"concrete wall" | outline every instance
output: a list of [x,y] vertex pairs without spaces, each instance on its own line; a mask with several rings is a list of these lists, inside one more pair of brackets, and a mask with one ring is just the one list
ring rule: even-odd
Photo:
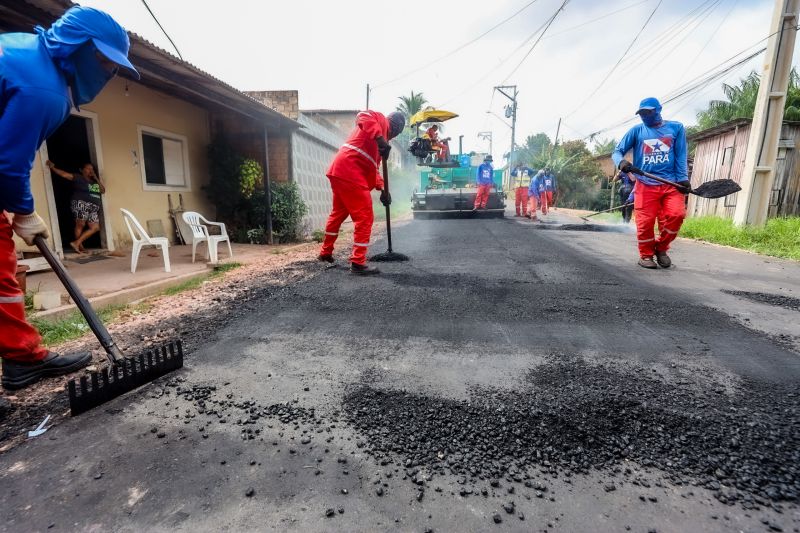
[[294,120],[297,120],[299,113],[299,99],[297,90],[281,90],[277,91],[247,91],[248,95],[260,101],[265,105]]
[[301,113],[298,120],[304,127],[295,133],[292,143],[292,158],[294,169],[294,178],[300,189],[302,197],[308,209],[304,222],[307,232],[323,228],[332,204],[332,196],[329,182],[326,176],[327,169],[345,138],[343,133],[325,121]]
[[[202,188],[208,181],[206,150],[209,140],[208,114],[204,109],[129,81],[126,97],[126,80],[115,77],[95,101],[81,108],[93,116],[100,143],[96,148],[99,173],[105,184],[104,206],[110,232],[106,237],[109,248],[130,246],[131,239],[120,212],[120,208],[129,209],[144,226],[147,220],[160,219],[168,236],[172,230],[168,209],[167,194],[171,194],[176,204],[178,193],[182,194],[185,210],[196,210],[211,218],[215,216],[214,208],[206,198]],[[138,131],[138,126],[145,126],[185,137],[190,181],[189,186],[178,189],[145,190],[141,168],[143,164]],[[37,210],[51,224],[56,215],[50,212],[46,188],[50,175],[43,167],[44,150],[40,150],[31,175],[31,179]]]

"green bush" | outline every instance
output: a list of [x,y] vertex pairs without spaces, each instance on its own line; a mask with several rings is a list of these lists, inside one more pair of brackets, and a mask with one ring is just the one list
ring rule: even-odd
[[324,231],[318,229],[313,231],[311,236],[313,241],[319,243],[323,242],[324,238]]
[[272,206],[273,233],[279,238],[280,242],[293,242],[303,238],[302,218],[307,214],[307,207],[302,199],[298,185],[294,182],[270,182]]

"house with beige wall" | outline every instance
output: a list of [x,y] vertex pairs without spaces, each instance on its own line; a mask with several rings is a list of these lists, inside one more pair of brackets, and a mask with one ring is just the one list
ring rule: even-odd
[[[215,134],[223,134],[241,155],[260,161],[269,180],[289,180],[291,135],[300,126],[297,122],[131,33],[130,59],[142,76],[136,81],[121,74],[110,82],[93,102],[73,111],[67,121],[40,147],[31,174],[31,184],[37,210],[51,228],[51,246],[61,254],[69,249],[73,225],[69,205],[72,183],[50,172],[45,163],[49,159],[60,169],[75,173],[85,162],[93,163],[106,188],[102,201],[101,231],[94,242],[87,240],[86,247],[110,250],[130,246],[131,238],[121,215],[121,208],[131,211],[145,227],[162,228],[167,237],[175,235],[168,208],[170,199],[176,206],[182,199],[185,210],[195,210],[213,219],[216,211],[202,188],[209,183],[207,148]],[[31,32],[35,25],[48,26],[73,4],[63,0],[28,0],[5,3],[0,7],[0,32]],[[18,241],[18,250],[34,251]]]

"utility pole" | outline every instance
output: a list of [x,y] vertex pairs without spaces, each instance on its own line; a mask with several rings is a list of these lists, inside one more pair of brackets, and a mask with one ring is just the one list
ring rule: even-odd
[[734,222],[738,227],[748,224],[762,225],[766,222],[775,178],[775,168],[791,68],[793,51],[796,39],[800,0],[776,0],[762,75],[748,142],[744,168],[740,183],[742,189],[738,194],[737,202],[734,214]]
[[518,93],[516,84],[509,86],[496,86],[493,88],[511,101],[511,103],[505,107],[505,114],[506,118],[511,118],[511,148],[509,153],[508,166],[508,174],[509,186],[510,184],[510,173],[514,163],[515,147],[516,118],[517,116],[517,99]]
[[370,90],[370,86],[368,82],[366,85],[366,105],[365,110],[369,110]]
[[505,114],[506,118],[511,118],[511,147],[509,155],[509,169],[513,164],[515,145],[515,135],[517,111],[517,99],[518,93],[516,84],[511,86],[497,86],[493,88],[511,101],[511,103],[505,107]]
[[556,133],[553,144],[551,148],[550,155],[552,158],[552,155],[558,143],[558,139],[560,132],[561,120],[563,119],[559,118]]
[[478,132],[477,137],[483,140],[488,140],[489,142],[489,154],[492,154],[493,150],[492,139],[492,132],[490,131],[485,131],[481,132]]

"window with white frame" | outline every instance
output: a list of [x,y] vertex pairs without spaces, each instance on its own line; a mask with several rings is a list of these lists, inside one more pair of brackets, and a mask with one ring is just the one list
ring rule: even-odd
[[185,136],[141,126],[137,129],[139,130],[140,155],[140,164],[142,175],[144,190],[177,190],[186,191],[190,190],[190,177],[188,159],[187,140]]

